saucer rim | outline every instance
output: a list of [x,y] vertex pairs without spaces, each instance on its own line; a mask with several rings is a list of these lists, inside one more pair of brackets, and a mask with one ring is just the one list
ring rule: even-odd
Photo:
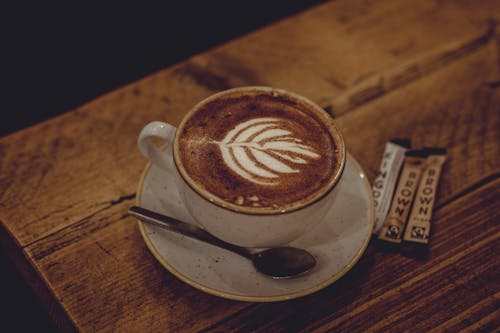
[[[143,222],[137,220],[141,235],[149,250],[160,264],[171,273],[182,281],[195,288],[209,294],[223,298],[232,300],[252,302],[271,302],[284,301],[302,297],[312,294],[334,283],[352,269],[362,256],[366,250],[371,239],[372,232],[375,225],[375,209],[371,186],[363,169],[359,163],[350,153],[346,151],[346,157],[352,161],[357,167],[365,185],[367,190],[370,203],[370,215],[368,232],[362,244],[351,261],[340,270],[329,278],[320,283],[300,291],[294,292],[288,294],[271,296],[253,296],[229,293],[225,292],[205,286],[193,280],[189,277],[179,272],[164,259],[158,251],[147,234]],[[142,173],[140,180],[138,184],[137,193],[135,201],[136,205],[140,205],[145,178],[153,163],[149,162]]]

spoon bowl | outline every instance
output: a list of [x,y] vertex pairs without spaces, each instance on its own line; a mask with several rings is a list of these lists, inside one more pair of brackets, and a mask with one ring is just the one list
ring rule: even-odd
[[315,257],[305,250],[287,246],[283,247],[271,248],[263,251],[255,252],[249,249],[225,242],[202,229],[195,226],[155,212],[136,206],[132,206],[129,210],[129,214],[144,222],[158,226],[174,232],[179,233],[192,238],[200,240],[236,253],[252,261],[253,264],[257,271],[276,279],[281,279],[295,277],[306,273],[312,269],[316,264]]
[[258,271],[277,279],[295,277],[307,273],[315,266],[316,262],[315,258],[308,252],[302,249],[291,247],[277,247],[253,254],[252,259],[253,264]]

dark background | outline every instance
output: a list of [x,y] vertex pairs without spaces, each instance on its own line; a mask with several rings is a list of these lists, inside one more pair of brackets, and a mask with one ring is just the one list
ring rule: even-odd
[[[102,5],[91,7],[86,3],[69,3],[52,7],[46,3],[24,4],[18,8],[3,8],[0,26],[2,39],[1,48],[4,84],[0,101],[0,137],[75,108],[123,85],[134,81],[198,53],[322,2],[318,0],[300,1],[217,1],[202,1],[166,2],[169,6],[156,7],[136,4],[127,8],[123,3],[117,3],[115,7]],[[43,332],[56,330],[32,291],[14,268],[4,252],[0,251],[1,282],[0,297],[2,312],[0,330],[22,332],[35,330]]]
[[3,89],[1,105],[0,137],[45,119],[70,110],[105,93],[219,44],[319,3],[318,0],[304,1],[226,1],[191,1],[177,2],[170,7],[159,7],[140,5],[127,7],[122,3],[114,7],[91,7],[73,3],[51,8],[44,3],[4,11],[5,19],[2,23],[2,54],[8,58],[4,63],[8,90]]

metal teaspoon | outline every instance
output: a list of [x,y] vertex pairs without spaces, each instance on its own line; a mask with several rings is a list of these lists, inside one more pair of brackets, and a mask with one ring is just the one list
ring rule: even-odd
[[255,268],[260,272],[276,279],[289,278],[305,273],[312,269],[316,264],[316,260],[310,253],[305,250],[287,246],[268,249],[260,252],[253,252],[246,248],[231,244],[219,239],[202,229],[192,225],[158,213],[136,206],[132,206],[128,213],[133,216],[144,222],[162,227],[168,230],[182,234],[228,250],[238,254],[252,261]]

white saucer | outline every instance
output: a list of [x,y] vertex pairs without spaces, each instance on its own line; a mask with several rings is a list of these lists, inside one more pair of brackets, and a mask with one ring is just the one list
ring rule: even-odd
[[[188,284],[207,293],[229,299],[262,302],[282,301],[308,295],[321,289],[336,281],[352,268],[364,252],[369,242],[374,224],[374,207],[370,186],[361,168],[354,158],[348,154],[345,170],[339,183],[340,189],[337,196],[332,201],[332,205],[323,222],[299,239],[293,242],[293,246],[308,249],[317,259],[317,266],[306,275],[287,280],[275,280],[257,272],[250,261],[238,255],[205,243],[152,226],[139,222],[140,230],[149,249],[160,263],[173,274]],[[138,187],[137,204],[141,206],[192,223],[192,218],[186,210],[180,198],[174,181],[167,173],[154,165],[149,164],[146,168]]]

